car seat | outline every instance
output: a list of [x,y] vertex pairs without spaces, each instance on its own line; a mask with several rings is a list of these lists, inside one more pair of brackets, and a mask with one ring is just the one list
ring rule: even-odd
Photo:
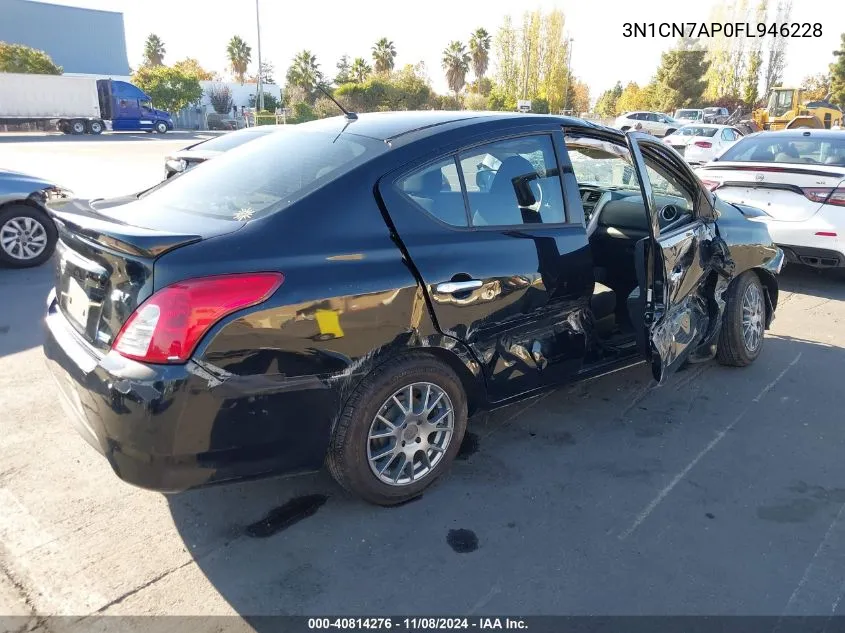
[[528,160],[521,156],[516,155],[506,158],[501,164],[494,177],[488,194],[479,200],[483,200],[483,211],[474,210],[473,223],[477,225],[499,225],[503,226],[524,224],[521,209],[532,205],[534,200],[526,200],[524,190],[516,185],[516,180],[522,178],[535,180],[537,176],[535,168]]
[[606,337],[612,335],[615,329],[616,322],[615,313],[617,300],[615,291],[601,283],[596,281],[590,303],[595,333],[600,336]]

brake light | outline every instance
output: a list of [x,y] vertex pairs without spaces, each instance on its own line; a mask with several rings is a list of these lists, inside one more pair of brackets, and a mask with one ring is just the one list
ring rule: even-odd
[[845,206],[845,188],[818,187],[802,188],[802,190],[805,196],[811,201],[839,206]]
[[213,325],[229,314],[258,304],[269,298],[285,280],[283,274],[267,272],[204,277],[177,282],[158,291],[138,307],[121,329],[115,340],[113,349],[124,357],[151,363],[183,363],[188,360],[197,344]]
[[722,186],[721,182],[711,180],[701,179],[701,183],[710,191],[712,192]]
[[837,232],[821,231],[815,233],[816,236],[833,237],[837,237]]
[[712,148],[712,143],[707,141],[695,141],[694,145],[701,148]]

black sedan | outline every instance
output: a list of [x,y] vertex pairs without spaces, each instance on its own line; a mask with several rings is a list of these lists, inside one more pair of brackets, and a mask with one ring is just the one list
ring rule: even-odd
[[340,117],[299,125],[240,147],[122,207],[93,209],[77,201],[53,209],[61,233],[55,290],[47,302],[45,354],[79,430],[124,480],[149,489],[173,491],[245,477],[328,468],[340,484],[369,501],[388,506],[415,497],[447,469],[460,447],[470,414],[506,404],[548,388],[647,361],[659,382],[685,363],[717,359],[735,367],[752,363],[763,350],[763,335],[775,314],[783,255],[750,210],[717,200],[672,150],[651,136],[613,130],[566,117],[493,113],[409,112]]
[[184,148],[165,157],[165,179],[185,171],[199,164],[246,143],[283,128],[285,126],[269,125],[250,127],[202,141]]

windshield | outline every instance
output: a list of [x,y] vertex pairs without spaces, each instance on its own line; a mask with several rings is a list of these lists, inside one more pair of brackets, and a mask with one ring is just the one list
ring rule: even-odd
[[793,90],[775,90],[770,96],[767,107],[770,116],[777,117],[782,116],[792,108]]
[[774,132],[774,134],[744,138],[730,148],[719,158],[720,162],[736,162],[741,161],[756,162],[821,164],[836,166],[845,166],[845,137],[834,139],[809,138],[801,136],[784,136]]
[[677,120],[681,118],[691,120],[697,120],[702,118],[702,112],[699,110],[677,110],[674,115]]
[[383,142],[351,134],[328,133],[312,129],[309,124],[302,124],[281,133],[267,135],[238,147],[203,165],[202,169],[190,170],[163,187],[151,191],[143,198],[148,206],[170,208],[192,214],[236,221],[247,221],[285,209],[315,190],[386,151],[387,147]]
[[697,126],[684,126],[675,132],[675,135],[685,136],[708,137],[714,137],[718,129],[716,128]]
[[285,126],[259,126],[228,133],[197,144],[189,149],[199,149],[205,151],[217,151],[224,152],[230,150],[243,144],[284,128]]

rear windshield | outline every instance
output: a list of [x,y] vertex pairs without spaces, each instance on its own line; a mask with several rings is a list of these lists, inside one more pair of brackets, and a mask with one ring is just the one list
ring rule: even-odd
[[712,128],[696,126],[685,126],[676,131],[674,135],[704,137],[714,137],[718,129],[716,128]]
[[776,134],[744,138],[730,148],[720,157],[719,161],[790,163],[820,164],[838,166],[845,166],[845,135],[840,139],[781,136]]
[[387,150],[387,146],[381,141],[351,134],[328,133],[313,129],[310,124],[301,124],[283,132],[266,135],[204,163],[200,168],[190,170],[144,196],[147,204],[159,208],[169,208],[192,214],[236,221],[255,219],[285,209],[310,193]]
[[238,131],[234,132],[230,132],[193,146],[191,149],[195,149],[224,152],[261,137],[278,130],[279,128],[268,126],[263,126]]
[[698,119],[702,117],[702,111],[698,110],[678,110],[675,114],[675,118]]

